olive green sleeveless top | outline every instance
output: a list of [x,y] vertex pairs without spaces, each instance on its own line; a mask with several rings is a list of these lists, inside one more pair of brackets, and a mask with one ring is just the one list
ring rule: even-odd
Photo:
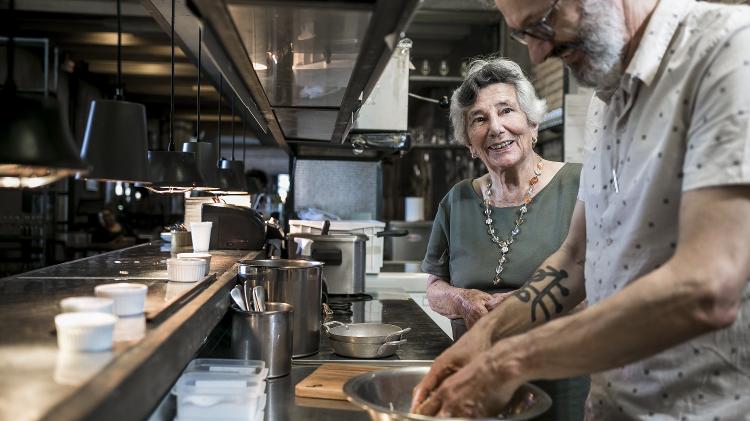
[[[566,163],[546,186],[536,194],[518,234],[510,248],[502,274],[503,282],[496,287],[491,286],[500,252],[487,233],[482,198],[472,189],[472,180],[464,180],[456,184],[440,202],[434,221],[426,255],[421,266],[423,272],[435,275],[450,281],[453,286],[494,292],[518,288],[525,283],[544,260],[558,249],[567,234],[577,197],[581,164]],[[496,234],[501,239],[507,239],[515,224],[519,207],[492,207],[492,218]]]

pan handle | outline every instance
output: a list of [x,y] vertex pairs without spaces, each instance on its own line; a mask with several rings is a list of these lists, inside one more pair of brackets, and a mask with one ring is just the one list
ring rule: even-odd
[[345,324],[338,321],[332,321],[324,323],[322,325],[324,332],[327,336],[330,336],[330,329],[331,327],[342,326],[346,326]]
[[410,327],[401,330],[397,332],[391,334],[386,337],[385,340],[386,342],[391,341],[398,339],[402,339],[404,335],[405,335],[411,331]]
[[406,338],[401,340],[385,342],[379,347],[376,356],[380,356],[384,355],[385,351],[388,347],[392,347],[396,346],[396,347],[407,342]]
[[397,230],[386,230],[375,233],[377,237],[398,237],[407,236],[409,233],[409,231],[405,229],[401,229]]

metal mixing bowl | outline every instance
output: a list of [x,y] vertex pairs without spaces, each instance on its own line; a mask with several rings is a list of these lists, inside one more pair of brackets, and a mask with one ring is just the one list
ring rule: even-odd
[[[408,420],[426,421],[441,419],[435,417],[413,414],[409,413],[413,389],[428,372],[430,367],[403,367],[394,369],[382,370],[364,374],[355,377],[346,382],[343,389],[349,401],[367,411],[373,421]],[[536,386],[527,383],[521,386],[521,392],[531,392],[534,396],[532,405],[524,412],[501,418],[482,418],[486,421],[509,420],[528,420],[540,415],[549,409],[552,403],[551,398],[542,390]],[[451,418],[451,420],[469,420],[462,418]]]

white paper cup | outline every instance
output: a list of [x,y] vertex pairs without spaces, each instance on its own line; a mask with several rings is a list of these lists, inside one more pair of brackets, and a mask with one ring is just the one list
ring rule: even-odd
[[190,224],[191,230],[191,235],[193,247],[194,252],[208,252],[210,243],[211,234],[212,222],[193,222]]
[[55,322],[57,333],[58,348],[62,351],[86,351],[91,352],[108,350],[112,348],[114,326],[118,318],[111,314],[94,312],[75,312],[73,313],[64,313],[60,314],[55,317]]
[[205,267],[204,276],[209,274],[210,268],[211,254],[207,253],[197,253],[178,253],[177,256],[178,259],[189,258],[198,258],[204,260],[206,263]]
[[95,286],[95,295],[99,297],[107,297],[114,300],[113,310],[115,315],[122,316],[138,315],[144,313],[146,296],[148,288],[146,285],[134,283],[114,283]]
[[79,296],[81,297],[69,297],[61,300],[60,304],[63,313],[74,312],[99,312],[113,314],[113,300],[105,297]]

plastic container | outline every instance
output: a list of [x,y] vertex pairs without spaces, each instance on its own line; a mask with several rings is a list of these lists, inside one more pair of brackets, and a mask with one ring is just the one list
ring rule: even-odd
[[257,414],[265,409],[266,397],[265,393],[266,382],[261,380],[251,380],[235,374],[210,373],[205,372],[190,372],[182,375],[178,381],[175,390],[177,398],[177,420],[242,420],[255,419]]
[[[377,237],[376,234],[385,229],[386,224],[379,221],[372,220],[368,221],[331,221],[329,233],[357,233],[367,235],[368,239],[366,243],[366,273],[371,274],[378,274],[383,264],[383,253],[384,241],[382,237]],[[324,221],[290,220],[290,233],[298,233],[296,232],[321,234]]]
[[144,313],[145,305],[145,301],[148,289],[146,285],[134,283],[114,283],[110,284],[104,284],[96,286],[94,290],[96,296],[112,298],[114,300],[113,311],[116,316],[125,316],[136,315]]
[[196,372],[209,373],[234,374],[247,377],[249,379],[265,380],[268,373],[265,362],[261,360],[214,359],[209,358],[193,359],[186,368],[184,373]]
[[79,296],[81,297],[70,297],[60,300],[60,307],[64,313],[71,312],[99,312],[113,314],[113,300],[105,297]]
[[177,253],[177,258],[181,259],[186,258],[196,258],[201,259],[205,261],[205,267],[204,276],[209,274],[210,268],[211,254],[207,253],[202,253],[194,252],[190,253],[186,252],[184,253]]
[[60,314],[55,317],[55,324],[57,332],[57,340],[60,351],[83,351],[90,352],[105,351],[112,348],[114,326],[118,319],[113,314],[94,312],[74,312]]
[[197,258],[171,258],[167,260],[167,274],[169,281],[176,282],[183,282],[190,283],[202,280],[205,275],[206,260]]

